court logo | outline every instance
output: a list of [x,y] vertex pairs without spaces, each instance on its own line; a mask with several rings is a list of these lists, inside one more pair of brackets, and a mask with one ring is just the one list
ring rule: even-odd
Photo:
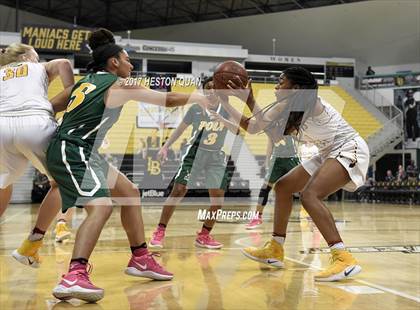
[[147,168],[150,175],[160,175],[161,171],[160,162],[156,160],[154,160],[150,157],[148,157],[148,163]]

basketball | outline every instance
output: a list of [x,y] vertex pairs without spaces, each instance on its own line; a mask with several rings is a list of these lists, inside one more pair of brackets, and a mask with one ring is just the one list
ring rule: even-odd
[[222,63],[217,66],[213,75],[214,85],[216,89],[228,89],[227,85],[229,80],[233,80],[238,75],[244,85],[247,85],[249,77],[246,70],[243,65],[235,61],[229,60],[231,61],[226,61]]

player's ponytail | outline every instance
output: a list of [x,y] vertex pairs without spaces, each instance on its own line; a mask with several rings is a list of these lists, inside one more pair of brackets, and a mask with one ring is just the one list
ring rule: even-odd
[[115,43],[115,39],[112,32],[106,29],[102,28],[95,31],[93,31],[88,39],[88,44],[92,52],[92,61],[88,63],[87,70],[96,72],[101,70],[105,70],[108,59],[112,57],[118,57],[119,53],[124,49]]
[[20,43],[13,43],[6,48],[4,49],[0,49],[0,66],[3,66],[11,63],[16,62],[22,61],[22,56],[28,52],[29,51],[33,49],[33,47],[32,46]]

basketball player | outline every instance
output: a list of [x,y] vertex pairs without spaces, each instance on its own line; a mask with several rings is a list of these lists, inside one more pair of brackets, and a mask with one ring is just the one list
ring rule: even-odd
[[[198,176],[205,174],[206,178],[206,186],[208,189],[211,205],[208,212],[212,213],[218,211],[222,206],[225,191],[230,181],[226,167],[227,163],[225,154],[222,150],[224,143],[226,134],[228,129],[236,134],[239,128],[228,120],[219,120],[219,113],[223,116],[228,116],[220,103],[220,99],[215,96],[213,92],[213,82],[211,77],[204,82],[203,87],[211,103],[208,110],[205,110],[197,104],[190,107],[181,123],[164,145],[157,155],[166,160],[169,148],[182,134],[191,124],[193,126],[193,130],[180,166],[174,180],[174,186],[164,205],[161,215],[159,223],[151,238],[149,245],[155,248],[162,248],[167,226],[177,204],[182,200],[190,186],[194,186],[196,180]],[[212,237],[210,233],[215,223],[216,219],[206,219],[200,232],[197,233],[195,244],[198,247],[214,249],[220,249],[223,245]]]
[[[71,222],[72,222],[75,209],[74,208],[70,208],[64,213],[62,212],[58,215],[56,225],[54,229],[55,241],[60,243],[70,238],[72,234],[69,225],[71,226]],[[109,143],[108,139],[105,138],[102,143],[101,148],[103,149],[108,147]],[[105,157],[109,162],[109,159]]]
[[[46,150],[49,142],[56,129],[57,124],[53,116],[55,112],[63,110],[74,81],[73,72],[70,62],[65,59],[58,59],[45,63],[39,63],[39,57],[35,50],[29,45],[15,43],[0,51],[0,155],[0,216],[5,210],[11,198],[13,184],[24,172],[29,161],[40,171],[49,176],[52,186],[40,206],[38,219],[35,228],[28,238],[35,244],[40,246],[42,238],[49,224],[53,220],[61,206],[59,192],[56,184],[52,181],[46,168]],[[21,246],[21,253],[14,253],[15,258],[26,264],[30,264],[34,267],[38,267],[39,262],[38,255],[29,247],[29,240]],[[66,90],[48,102],[47,90],[49,83],[59,76]],[[31,256],[30,261],[21,255]]]
[[289,136],[285,136],[280,142],[273,147],[273,143],[271,139],[268,139],[266,162],[266,173],[263,185],[260,190],[257,207],[258,217],[251,219],[249,223],[245,227],[246,229],[251,230],[260,226],[263,222],[263,211],[268,201],[269,194],[274,184],[284,175],[299,164],[299,158],[297,157],[297,153],[293,137]]
[[170,280],[174,276],[160,265],[148,251],[144,236],[144,228],[140,208],[139,190],[117,169],[109,165],[97,151],[107,132],[117,120],[124,104],[130,100],[142,101],[157,105],[173,107],[187,104],[189,100],[206,105],[208,100],[203,96],[195,93],[191,95],[176,93],[162,93],[150,90],[136,84],[132,85],[121,79],[129,78],[132,68],[127,51],[116,44],[112,33],[104,28],[91,33],[89,40],[93,58],[88,67],[93,72],[82,79],[73,87],[69,102],[61,124],[49,145],[47,152],[47,163],[49,171],[59,186],[63,212],[76,205],[85,209],[88,215],[78,229],[68,273],[62,277],[61,282],[53,289],[53,296],[62,300],[76,298],[93,303],[103,298],[104,290],[90,283],[88,271],[88,261],[102,230],[112,211],[113,204],[111,197],[121,205],[121,220],[129,241],[132,255],[125,272],[130,275],[145,277],[158,280]]
[[[353,276],[360,272],[361,268],[353,257],[346,249],[336,227],[333,216],[323,202],[324,198],[341,188],[352,191],[363,185],[369,163],[369,150],[367,144],[351,126],[326,102],[317,96],[317,82],[311,73],[302,67],[292,67],[283,71],[275,88],[277,101],[264,110],[259,109],[255,102],[250,85],[248,85],[249,96],[246,102],[249,108],[255,112],[255,119],[247,119],[226,102],[223,102],[226,109],[240,124],[245,129],[254,133],[263,130],[275,141],[282,135],[297,132],[298,141],[313,143],[318,147],[319,154],[304,162],[296,167],[278,181],[275,186],[276,194],[273,233],[272,239],[261,248],[250,247],[243,250],[245,256],[256,261],[280,268],[284,266],[284,252],[283,245],[285,241],[288,221],[292,208],[293,193],[300,192],[301,203],[311,217],[331,249],[332,260],[327,269],[314,276],[316,281],[336,281]],[[229,88],[237,92],[246,88],[238,77],[229,82]],[[284,111],[292,111],[288,117],[284,119]],[[236,95],[243,99],[243,95]]]

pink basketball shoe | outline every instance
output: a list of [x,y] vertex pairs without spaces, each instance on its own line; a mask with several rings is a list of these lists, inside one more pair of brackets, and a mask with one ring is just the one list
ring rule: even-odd
[[160,256],[155,253],[148,253],[141,256],[132,256],[125,271],[126,274],[134,276],[150,278],[156,280],[170,280],[173,278],[173,274],[165,270],[154,258],[154,256]]
[[89,274],[91,270],[91,266],[87,265],[89,270],[86,270],[86,265],[78,263],[72,263],[78,265],[73,265],[72,270],[65,275],[63,275],[61,280],[59,284],[54,288],[52,292],[53,296],[61,300],[68,300],[74,298],[82,300],[88,302],[96,302],[100,300],[104,297],[104,290],[100,288],[93,285],[89,278]]
[[203,229],[203,231],[197,233],[197,236],[195,241],[195,245],[198,247],[213,249],[218,249],[222,248],[223,244],[217,241],[211,236],[209,232]]
[[251,230],[256,228],[261,225],[262,225],[263,222],[262,217],[257,217],[259,218],[254,218],[250,220],[250,222],[244,227],[248,230]]
[[163,248],[163,243],[165,235],[165,229],[162,227],[158,226],[155,231],[154,231],[151,239],[149,243],[149,247],[154,248]]

